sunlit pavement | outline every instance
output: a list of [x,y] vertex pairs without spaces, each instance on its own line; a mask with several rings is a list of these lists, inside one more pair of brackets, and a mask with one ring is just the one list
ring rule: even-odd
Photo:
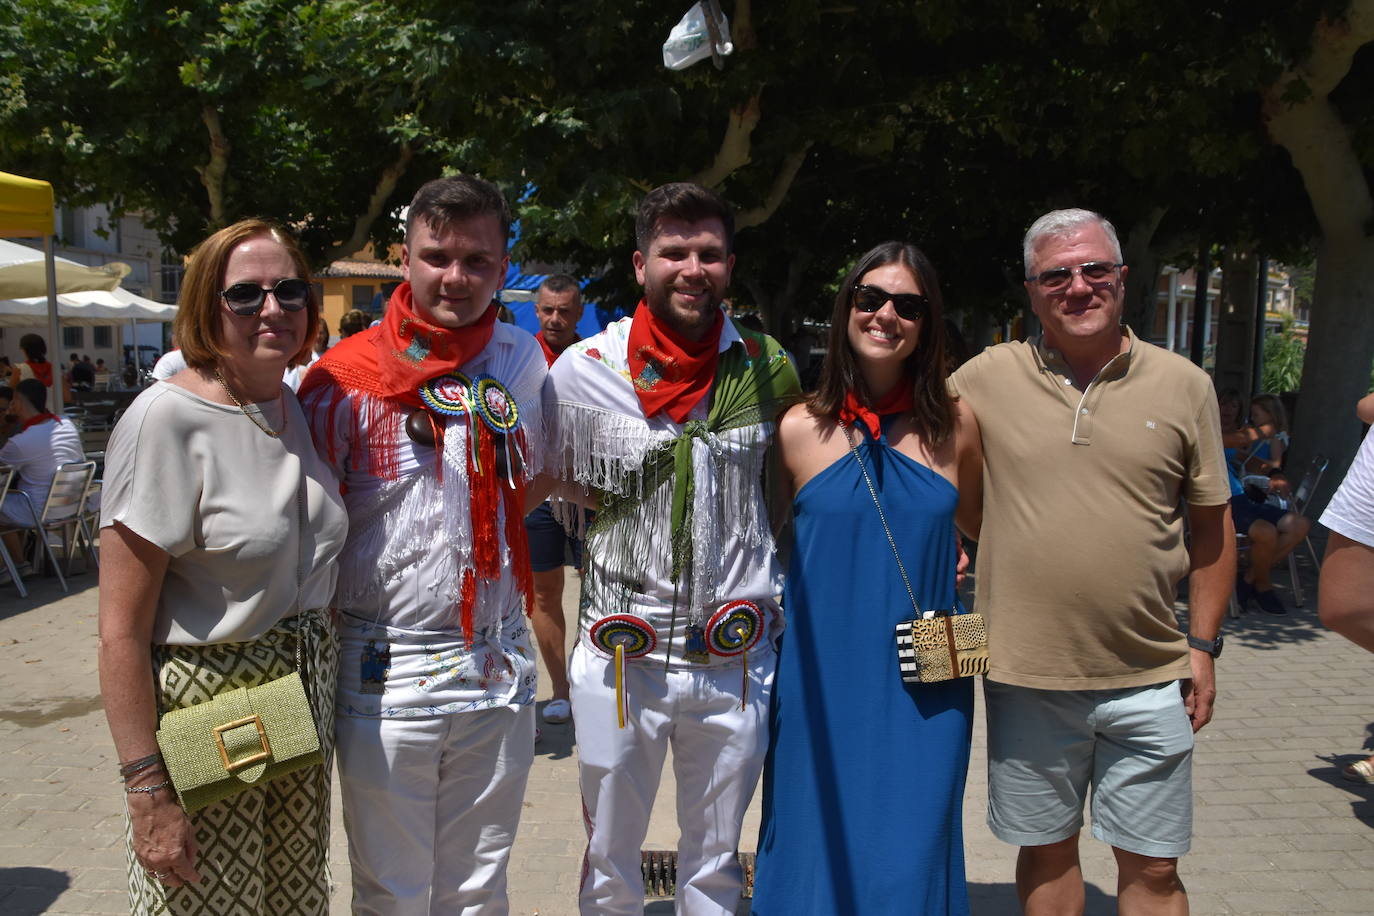
[[[1199,735],[1195,767],[1196,833],[1193,850],[1181,863],[1193,913],[1256,916],[1368,912],[1374,877],[1374,788],[1344,782],[1338,768],[1374,749],[1374,658],[1320,628],[1315,615],[1315,570],[1301,563],[1308,606],[1293,610],[1285,572],[1275,576],[1291,614],[1275,618],[1254,612],[1226,623],[1227,646],[1218,666],[1220,696],[1215,721]],[[26,914],[127,913],[122,834],[122,800],[112,747],[100,708],[96,669],[96,591],[93,575],[77,575],[64,595],[54,579],[30,579],[30,598],[20,600],[11,586],[0,586],[0,879],[0,911],[10,916]],[[509,875],[512,914],[573,915],[585,836],[581,822],[572,725],[543,725]],[[985,748],[980,703],[965,808],[966,853],[974,913],[990,916],[1017,912],[1012,879],[1015,850],[993,839],[985,825]],[[1115,913],[1115,870],[1109,850],[1085,831],[1082,843],[1089,915]],[[645,847],[672,849],[676,840],[672,777],[668,764]],[[349,912],[347,853],[336,794],[332,852],[336,888],[333,913]],[[758,823],[757,797],[747,820],[742,846],[752,850]],[[578,580],[570,575],[565,603],[571,630]],[[650,901],[648,913],[671,913],[671,901]],[[912,779],[925,778],[918,759],[911,762]]]

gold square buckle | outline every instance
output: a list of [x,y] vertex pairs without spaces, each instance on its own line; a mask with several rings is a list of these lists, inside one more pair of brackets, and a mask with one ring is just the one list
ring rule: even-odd
[[[255,714],[250,716],[218,726],[213,729],[216,743],[226,771],[231,773],[239,769],[270,758],[271,749],[260,715]],[[261,751],[231,762],[224,740],[224,731],[252,724],[257,728],[261,747]]]

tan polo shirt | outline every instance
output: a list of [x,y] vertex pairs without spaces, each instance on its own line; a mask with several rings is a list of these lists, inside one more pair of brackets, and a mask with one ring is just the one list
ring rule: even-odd
[[987,350],[958,369],[950,387],[972,407],[982,431],[984,458],[984,509],[976,572],[976,609],[988,618],[991,680],[1026,687],[1065,690],[1106,689],[1148,685],[1190,676],[1189,650],[1172,613],[1177,584],[1190,570],[1184,539],[1184,499],[1198,505],[1219,506],[1229,501],[1216,401],[1209,377],[1186,359],[1130,336],[1130,349],[1110,362],[1084,391],[1076,388],[1063,357],[1035,342],[1002,344]]

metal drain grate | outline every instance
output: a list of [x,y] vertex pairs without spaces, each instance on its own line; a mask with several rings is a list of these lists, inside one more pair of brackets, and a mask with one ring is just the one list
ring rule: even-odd
[[[641,850],[641,870],[647,898],[669,898],[674,896],[676,891],[677,852],[668,850]],[[743,872],[743,887],[741,897],[745,899],[752,899],[755,871],[755,853],[736,853]]]

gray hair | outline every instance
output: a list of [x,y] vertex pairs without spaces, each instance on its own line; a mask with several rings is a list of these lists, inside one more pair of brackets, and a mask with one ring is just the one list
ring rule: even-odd
[[552,293],[563,293],[570,292],[574,294],[574,305],[582,305],[582,291],[576,279],[567,274],[552,274],[545,278],[539,285],[537,291],[547,290]]
[[1028,229],[1023,240],[1023,259],[1027,275],[1031,274],[1033,249],[1045,237],[1063,237],[1074,233],[1088,225],[1099,225],[1104,232],[1111,246],[1114,261],[1119,262],[1123,261],[1121,248],[1116,231],[1111,222],[1097,212],[1078,208],[1053,210],[1038,218]]

